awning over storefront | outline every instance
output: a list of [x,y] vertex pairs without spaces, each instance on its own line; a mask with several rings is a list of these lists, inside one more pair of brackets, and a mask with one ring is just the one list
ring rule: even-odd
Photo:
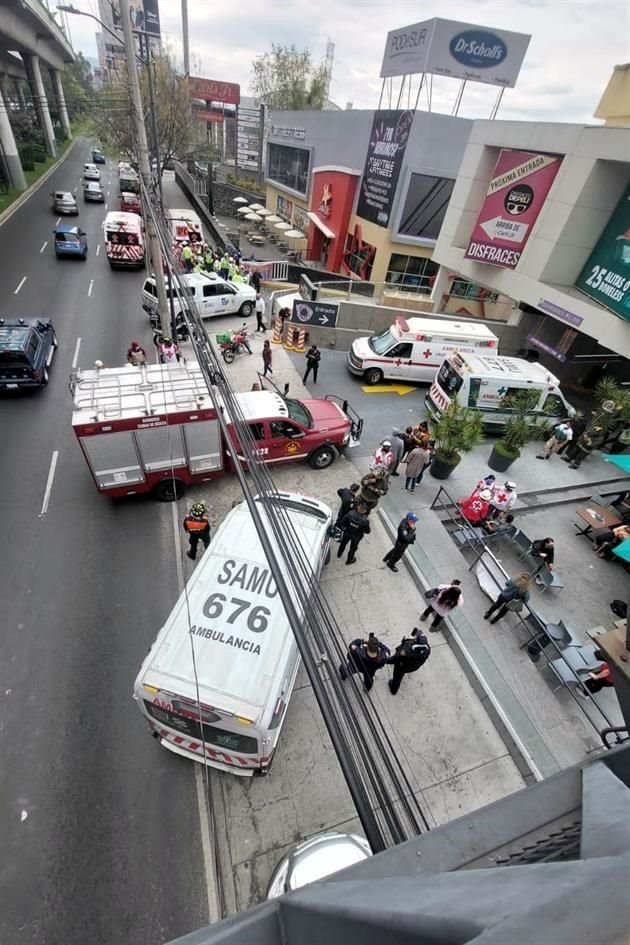
[[336,239],[336,234],[325,225],[319,218],[315,212],[311,211],[307,212],[307,216],[312,223],[329,239]]

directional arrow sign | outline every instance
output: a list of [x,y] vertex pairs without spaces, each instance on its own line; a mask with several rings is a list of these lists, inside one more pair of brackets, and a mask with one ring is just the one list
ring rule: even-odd
[[396,393],[401,396],[418,390],[418,388],[410,386],[393,384],[391,385],[377,385],[362,387],[363,392],[368,394],[387,393]]
[[294,301],[290,321],[295,324],[305,326],[316,326],[318,323],[321,327],[332,328],[336,326],[339,308],[338,303],[333,303],[296,299]]
[[502,216],[498,216],[478,224],[491,240],[498,239],[505,241],[519,243],[524,243],[528,228],[528,224],[520,223],[515,220],[506,220]]
[[324,315],[323,315],[321,316],[318,319],[321,325],[326,325],[329,323],[329,318]]

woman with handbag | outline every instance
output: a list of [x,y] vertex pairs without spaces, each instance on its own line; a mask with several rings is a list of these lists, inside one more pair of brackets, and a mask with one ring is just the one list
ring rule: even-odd
[[429,629],[433,632],[438,631],[443,618],[449,615],[457,607],[462,605],[464,601],[463,593],[461,589],[461,580],[453,579],[450,584],[443,584],[426,592],[425,597],[428,602],[428,606],[420,616],[420,620],[425,621],[433,612],[434,618]]
[[530,595],[529,588],[531,581],[531,575],[527,572],[522,572],[517,577],[509,579],[497,597],[488,610],[484,615],[484,619],[489,619],[494,612],[497,611],[496,616],[489,622],[494,624],[504,616],[508,610],[518,612],[522,610],[524,605],[529,599]]

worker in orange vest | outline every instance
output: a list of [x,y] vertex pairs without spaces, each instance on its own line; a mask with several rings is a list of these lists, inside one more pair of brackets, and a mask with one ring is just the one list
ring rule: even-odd
[[204,550],[208,548],[210,541],[210,526],[207,513],[207,507],[204,502],[198,502],[193,504],[188,515],[184,518],[183,527],[189,537],[190,548],[186,553],[189,558],[194,561],[196,559],[197,547],[200,540],[203,542]]

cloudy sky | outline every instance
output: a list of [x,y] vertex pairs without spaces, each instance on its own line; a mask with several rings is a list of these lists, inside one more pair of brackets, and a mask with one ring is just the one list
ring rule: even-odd
[[[589,122],[614,65],[630,60],[630,3],[626,0],[423,0],[398,0],[394,3],[372,0],[188,0],[192,71],[205,77],[240,83],[242,94],[248,94],[253,58],[269,49],[272,42],[310,48],[314,61],[323,61],[328,38],[336,43],[331,98],[342,107],[351,101],[355,108],[374,108],[378,103],[381,85],[379,74],[387,31],[436,16],[533,35],[516,88],[505,92],[499,118]],[[163,36],[181,66],[181,0],[159,0]],[[469,83],[459,114],[468,117],[488,117],[497,92],[491,87]],[[93,22],[83,17],[69,16],[73,45],[88,56],[96,57]],[[433,110],[450,113],[459,86],[456,81],[436,77],[433,92]],[[76,7],[97,14],[96,0],[73,0]],[[49,0],[52,9],[57,0]]]

